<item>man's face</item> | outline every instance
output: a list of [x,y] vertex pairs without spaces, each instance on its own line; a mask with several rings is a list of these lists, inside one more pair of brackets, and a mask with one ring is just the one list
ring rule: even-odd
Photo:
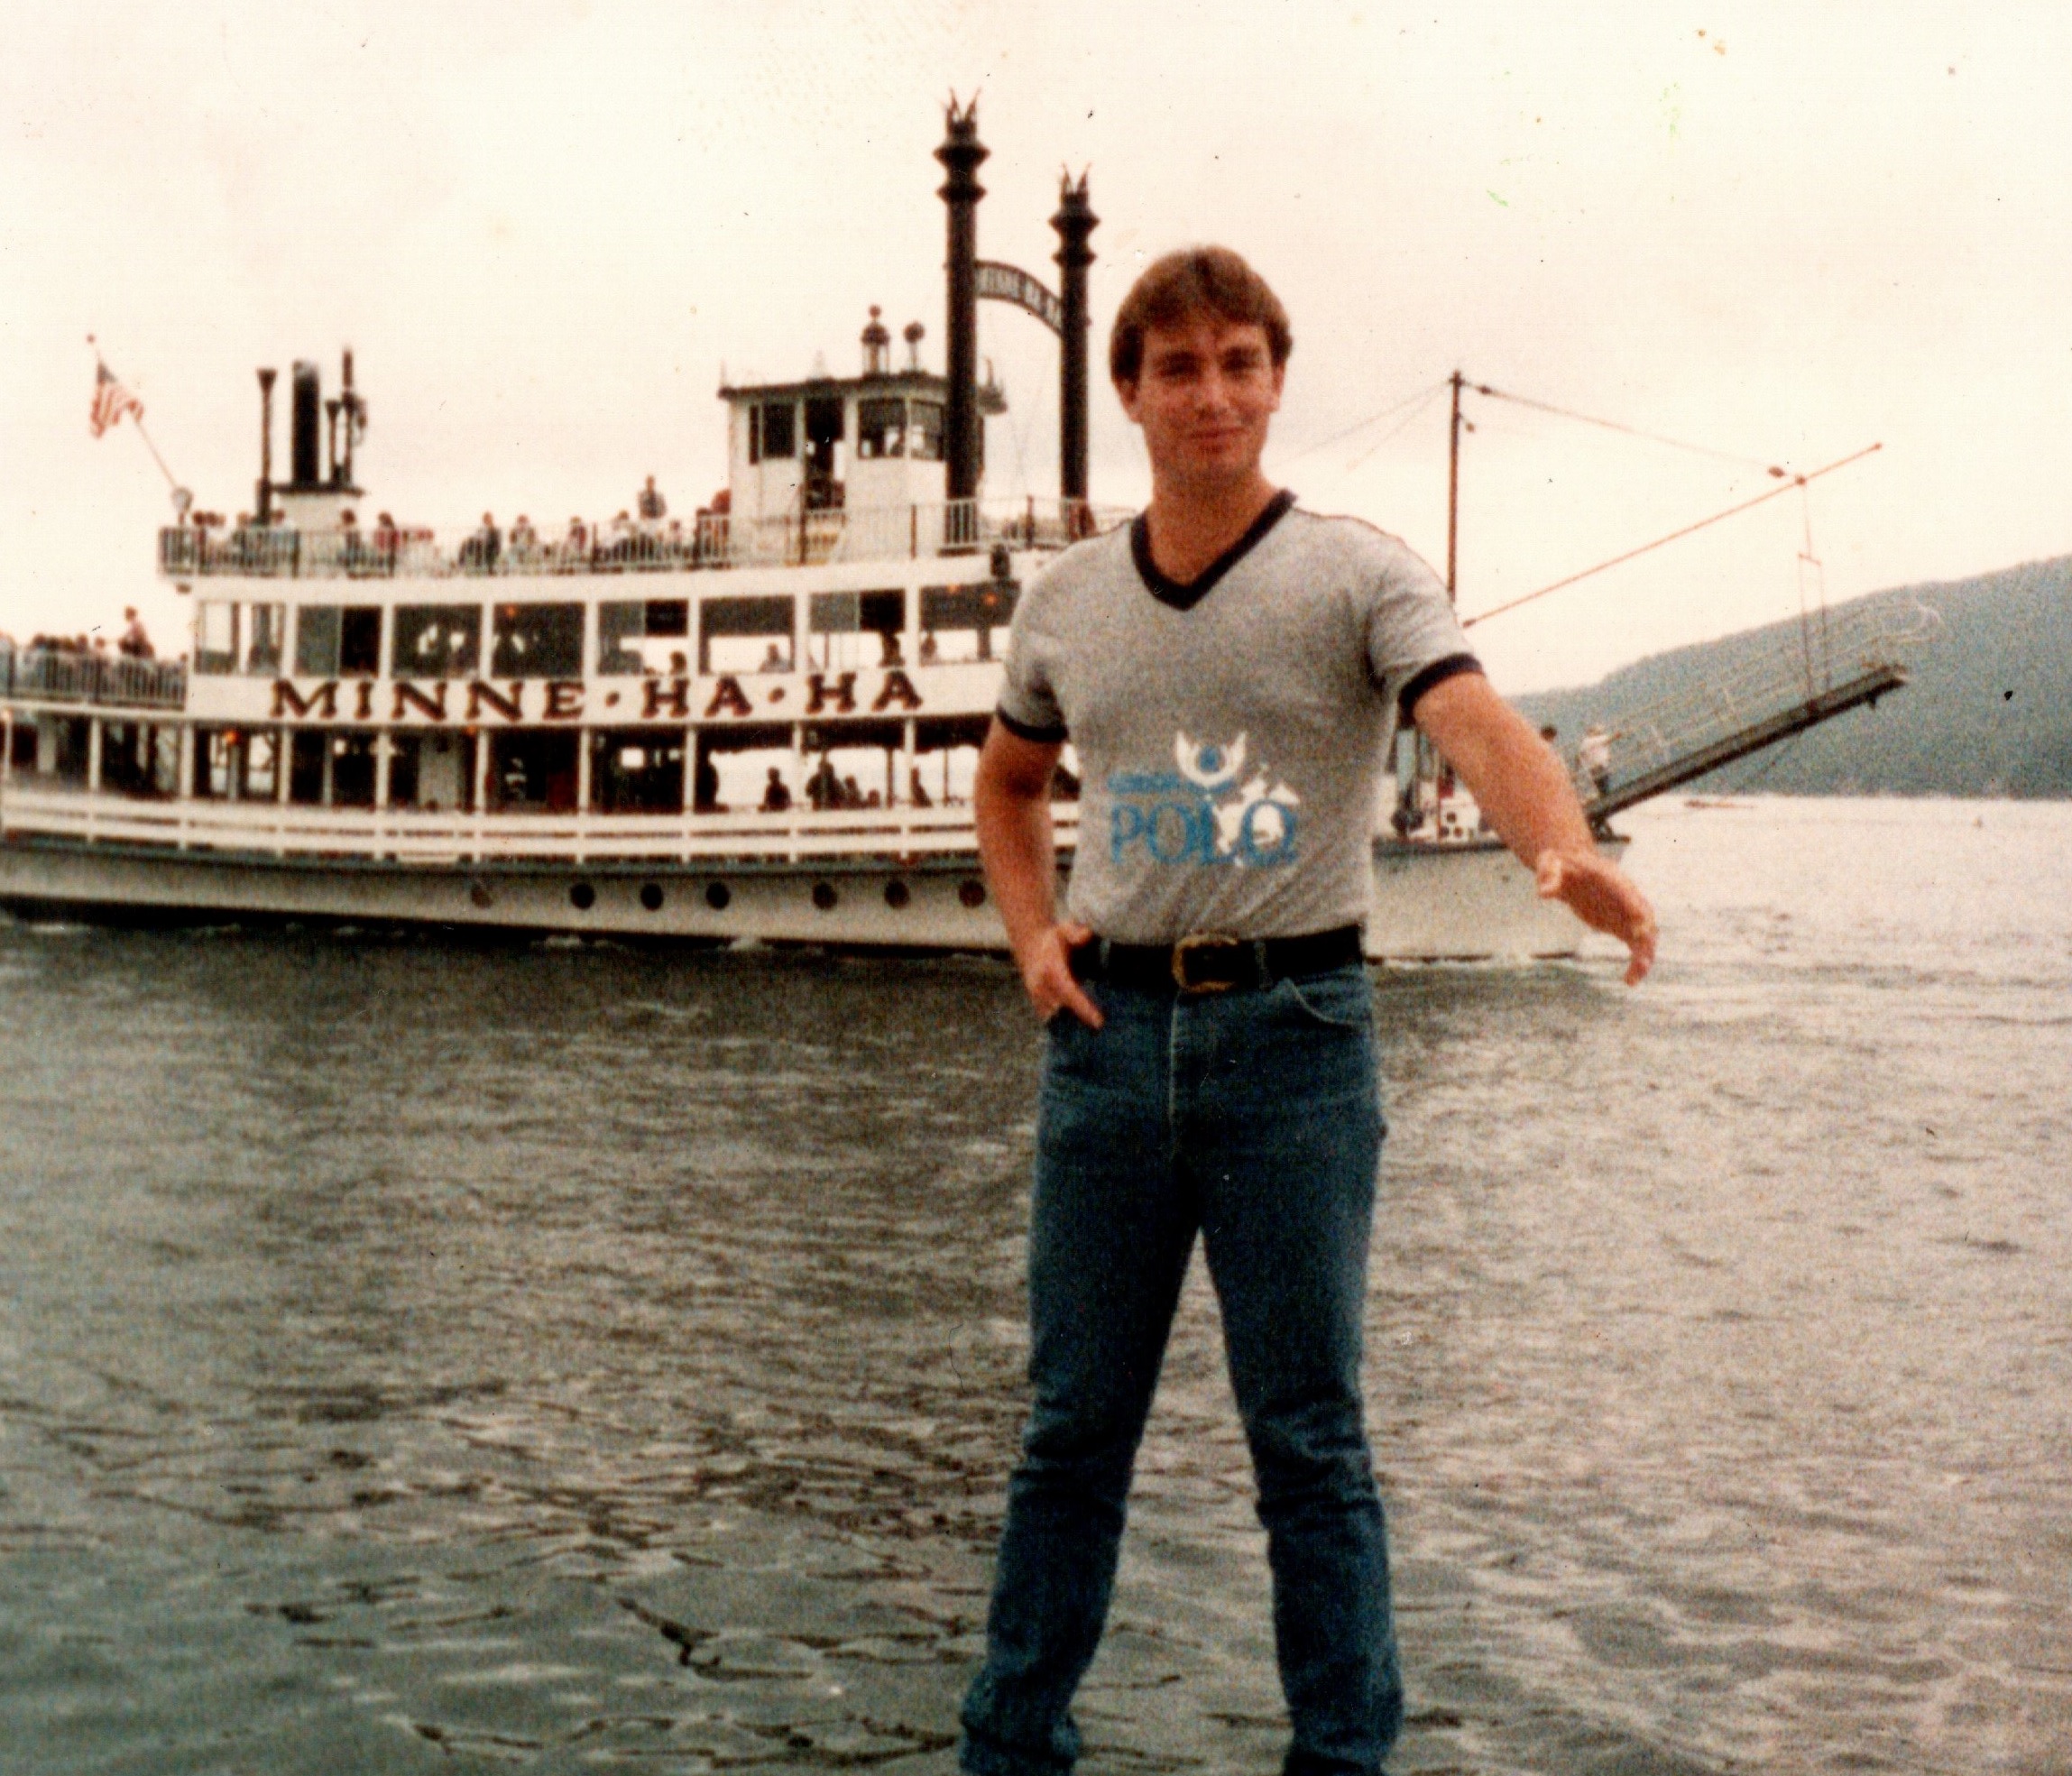
[[1235,324],[1207,317],[1172,329],[1147,330],[1137,382],[1119,385],[1119,393],[1130,418],[1142,428],[1155,477],[1172,483],[1206,488],[1243,483],[1257,474],[1272,414],[1278,409],[1285,371],[1272,363],[1265,328],[1255,323]]

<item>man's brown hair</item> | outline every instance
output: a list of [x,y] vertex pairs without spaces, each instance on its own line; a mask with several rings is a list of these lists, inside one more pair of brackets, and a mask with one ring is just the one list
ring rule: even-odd
[[1260,325],[1266,336],[1271,361],[1276,368],[1285,364],[1294,345],[1286,314],[1274,291],[1239,253],[1221,246],[1207,245],[1182,249],[1161,257],[1141,274],[1126,297],[1117,315],[1110,337],[1110,364],[1112,382],[1135,384],[1140,375],[1145,332],[1174,328],[1210,317],[1230,325]]

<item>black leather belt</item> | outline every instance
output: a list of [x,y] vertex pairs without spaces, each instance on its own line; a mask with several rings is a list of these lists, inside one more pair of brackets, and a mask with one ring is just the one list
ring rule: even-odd
[[1363,955],[1359,926],[1349,925],[1299,936],[1247,940],[1214,934],[1194,934],[1172,945],[1137,945],[1096,939],[1072,952],[1073,972],[1081,980],[1103,980],[1141,989],[1193,993],[1265,989],[1279,979],[1317,973],[1360,961]]

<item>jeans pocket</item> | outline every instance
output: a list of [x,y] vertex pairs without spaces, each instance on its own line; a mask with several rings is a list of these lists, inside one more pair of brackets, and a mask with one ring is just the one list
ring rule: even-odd
[[1301,978],[1283,977],[1275,989],[1312,1023],[1329,1029],[1358,1030],[1370,1026],[1373,1016],[1373,989],[1364,964],[1356,964],[1321,974]]

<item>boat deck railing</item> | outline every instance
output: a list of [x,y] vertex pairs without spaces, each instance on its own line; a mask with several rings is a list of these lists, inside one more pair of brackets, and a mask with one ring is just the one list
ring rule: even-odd
[[186,526],[166,527],[159,532],[159,570],[167,577],[355,578],[514,577],[583,574],[639,574],[886,560],[974,553],[1000,545],[1018,549],[1056,549],[1113,528],[1131,514],[1125,509],[1032,497],[1016,501],[963,501],[873,508],[809,510],[753,520],[705,511],[690,523],[594,526],[577,521],[557,536],[480,528],[457,539],[419,528],[345,528],[330,530],[249,526],[227,531]]
[[1750,648],[1696,689],[1630,710],[1607,709],[1601,721],[1609,737],[1609,764],[1601,782],[1572,757],[1577,788],[1588,813],[1600,820],[1900,687],[1908,681],[1907,657],[1931,637],[1939,619],[1927,607],[1875,603],[1809,614],[1797,627],[1751,639]]
[[[157,798],[39,784],[18,774],[0,787],[0,837],[42,836],[110,845],[358,863],[561,862],[573,866],[614,862],[756,862],[772,864],[858,857],[914,859],[974,849],[970,805],[853,810],[714,811],[672,815],[533,812],[472,814],[451,811],[320,807],[271,802]],[[1054,803],[1054,825],[1067,843],[1076,832],[1078,803]]]
[[186,667],[183,661],[153,661],[63,649],[32,647],[23,649],[0,641],[0,696],[32,697],[41,701],[121,708],[180,710],[185,702]]

